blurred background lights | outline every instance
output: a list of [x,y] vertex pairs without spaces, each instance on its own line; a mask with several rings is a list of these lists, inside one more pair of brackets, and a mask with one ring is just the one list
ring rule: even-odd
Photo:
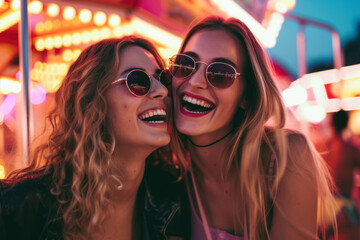
[[54,47],[57,48],[61,48],[62,46],[62,37],[59,35],[58,35],[54,37]]
[[42,84],[37,84],[37,86],[32,88],[31,91],[30,99],[31,103],[35,105],[39,105],[39,104],[43,103],[46,98],[46,90],[40,85]]
[[119,25],[121,21],[120,16],[119,16],[116,14],[111,14],[110,16],[109,14],[109,18],[108,22],[110,26],[114,27]]
[[53,3],[52,3],[50,4],[49,4],[47,8],[47,12],[48,16],[53,17],[59,16],[58,15],[60,11],[60,9],[58,5]]
[[306,102],[308,96],[307,93],[306,89],[304,87],[297,85],[299,86],[292,86],[284,90],[282,93],[283,98],[286,106],[288,107],[302,104]]
[[310,122],[314,124],[317,124],[324,120],[326,116],[326,111],[324,107],[319,105],[302,104],[297,108],[297,112],[304,121]]
[[0,179],[4,179],[5,177],[5,170],[4,166],[0,164]]
[[72,34],[72,44],[75,45],[79,45],[81,42],[81,34],[77,32],[76,32]]
[[92,12],[90,10],[86,9],[83,9],[79,11],[79,18],[80,22],[85,23],[85,24],[90,22],[92,17]]
[[45,47],[48,51],[49,50],[53,49],[54,43],[53,38],[51,37],[47,37],[45,40]]
[[37,41],[36,39],[35,46],[36,50],[39,51],[43,51],[45,48],[45,41],[42,39],[38,39]]
[[38,1],[33,1],[29,3],[29,12],[33,14],[40,14],[43,9],[43,5],[42,2]]
[[10,7],[12,10],[16,10],[20,9],[20,0],[12,0],[10,6]]
[[4,0],[0,0],[0,7],[2,7],[4,3]]
[[63,51],[62,56],[62,57],[65,62],[69,62],[72,61],[73,58],[72,51],[68,49],[67,49]]
[[71,46],[72,42],[72,38],[71,35],[67,34],[66,33],[63,37],[63,44],[66,48],[67,47]]
[[281,13],[285,13],[291,10],[295,7],[296,1],[297,0],[277,0],[275,3],[275,10]]
[[107,17],[105,13],[100,11],[99,11],[95,13],[94,16],[94,24],[98,26],[101,26],[105,24],[107,19]]
[[68,6],[66,7],[65,7],[62,14],[64,19],[69,20],[71,20],[75,18],[76,14],[75,8]]
[[16,96],[14,94],[10,94],[8,95],[7,95],[0,106],[0,111],[2,114],[4,119],[6,119],[6,116],[11,113],[11,112],[16,104]]
[[19,93],[21,89],[21,85],[20,82],[14,79],[7,78],[3,77],[1,77],[0,80],[0,93],[5,95],[11,93]]

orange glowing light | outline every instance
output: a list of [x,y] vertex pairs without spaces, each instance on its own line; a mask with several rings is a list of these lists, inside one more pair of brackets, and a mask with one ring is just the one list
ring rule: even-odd
[[281,13],[285,13],[291,10],[295,7],[296,1],[297,0],[280,0],[276,1],[276,2],[274,6],[275,10]]
[[75,45],[79,45],[81,42],[81,37],[80,33],[76,32],[72,34],[72,44]]
[[66,50],[62,53],[62,57],[65,62],[69,62],[72,61],[73,55],[72,56],[72,51],[68,49]]
[[33,14],[40,14],[43,9],[43,5],[42,2],[38,1],[33,1],[29,3],[29,12]]
[[60,9],[58,5],[53,3],[51,4],[49,4],[47,8],[47,12],[48,16],[53,17],[59,16],[58,15],[60,11]]
[[61,48],[62,46],[62,37],[59,35],[58,35],[54,37],[54,47],[57,48]]
[[110,26],[114,27],[119,25],[121,21],[120,16],[119,16],[116,14],[111,14],[109,17],[108,22]]
[[92,12],[90,10],[86,9],[83,9],[79,11],[79,18],[80,22],[85,24],[90,22],[92,17]]
[[45,31],[51,31],[53,29],[53,25],[52,21],[48,20],[46,20],[44,24],[44,27]]
[[95,25],[100,26],[104,25],[106,23],[107,17],[105,13],[100,11],[99,11],[95,13],[94,16],[94,21]]
[[3,165],[0,165],[0,179],[4,179],[5,177],[5,169]]
[[45,48],[45,41],[42,39],[38,39],[37,41],[36,39],[35,45],[35,49],[38,51],[43,51]]
[[44,32],[45,27],[43,23],[42,22],[38,22],[35,27],[35,32],[40,33]]
[[81,38],[82,43],[86,43],[85,44],[90,42],[91,40],[91,33],[88,31],[84,31],[83,33],[82,31]]
[[12,10],[16,10],[20,9],[20,0],[12,0],[10,6],[10,7]]
[[76,14],[75,8],[68,6],[66,7],[65,7],[62,14],[64,19],[67,20],[71,20],[75,18]]
[[63,37],[63,44],[66,48],[67,47],[71,46],[72,42],[72,38],[71,35],[67,34],[66,33]]
[[45,40],[45,47],[48,51],[49,50],[53,49],[54,45],[54,42],[52,37],[47,37]]

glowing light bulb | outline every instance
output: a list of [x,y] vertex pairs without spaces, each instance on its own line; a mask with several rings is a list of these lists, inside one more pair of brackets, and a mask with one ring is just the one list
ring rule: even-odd
[[57,48],[61,48],[62,46],[62,39],[60,35],[58,35],[54,37],[54,47]]
[[108,22],[110,26],[114,27],[119,25],[121,21],[120,17],[116,14],[111,14],[109,17]]
[[107,17],[105,13],[100,11],[98,13],[97,11],[94,15],[94,21],[95,25],[100,26],[104,25],[106,23]]
[[60,9],[58,5],[53,3],[51,4],[49,4],[47,8],[47,12],[48,16],[53,17],[59,16],[58,15],[60,11]]
[[29,12],[33,14],[40,14],[43,9],[43,5],[42,2],[38,1],[33,1],[29,3]]
[[75,18],[76,14],[76,12],[74,8],[72,7],[68,6],[66,7],[65,7],[62,14],[64,19],[69,20],[71,20]]
[[16,10],[20,9],[20,0],[12,0],[10,6],[10,7],[12,10]]
[[47,37],[45,40],[45,47],[48,51],[49,50],[53,49],[54,45],[54,41],[52,37]]
[[37,41],[36,39],[35,45],[35,49],[38,51],[43,51],[45,48],[45,41],[42,39],[38,39]]
[[69,62],[71,61],[73,57],[72,55],[72,51],[68,49],[66,50],[62,53],[62,57],[65,62]]
[[85,24],[90,22],[92,17],[92,12],[90,10],[86,9],[83,9],[79,11],[79,18],[80,22]]

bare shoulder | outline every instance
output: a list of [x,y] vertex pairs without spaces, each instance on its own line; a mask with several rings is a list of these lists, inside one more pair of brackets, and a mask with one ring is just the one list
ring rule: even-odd
[[310,170],[312,165],[314,164],[314,161],[317,161],[318,154],[310,141],[304,134],[298,131],[294,130],[286,130],[287,141],[288,147],[288,160],[287,164],[289,168],[296,166],[302,168],[308,169]]

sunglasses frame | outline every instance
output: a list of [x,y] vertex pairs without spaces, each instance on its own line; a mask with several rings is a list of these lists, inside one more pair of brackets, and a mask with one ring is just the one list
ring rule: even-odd
[[[161,75],[166,71],[169,71],[170,75],[172,76],[172,75],[169,70],[165,69],[161,71],[158,75],[158,77],[155,77],[153,76],[158,74],[154,74],[150,75],[145,72],[145,71],[138,69],[134,69],[127,73],[126,77],[121,78],[117,79],[110,84],[112,85],[125,81],[127,88],[131,94],[132,94],[136,97],[142,97],[146,96],[149,92],[151,88],[151,77],[153,77],[159,81],[163,86],[168,87],[171,83],[171,79],[170,82],[166,84],[168,85],[164,85],[162,81],[159,79],[161,79]],[[134,72],[142,72],[146,74],[148,76],[150,84],[149,90],[143,95],[138,95],[133,92],[130,88],[127,81],[130,74]]]
[[[179,79],[184,79],[191,76],[191,75],[197,71],[196,68],[197,64],[200,63],[204,64],[207,66],[205,70],[205,77],[208,83],[215,88],[220,89],[225,89],[231,87],[236,78],[241,75],[241,74],[237,72],[235,67],[230,64],[222,62],[213,62],[209,64],[205,62],[199,61],[194,61],[196,60],[192,57],[188,55],[184,54],[176,54],[169,58],[169,65],[172,65],[171,60],[173,58],[176,56],[184,56],[190,58],[194,63],[194,67],[190,74],[188,76],[182,77],[178,77],[174,76],[172,72],[169,69],[170,74],[174,77],[178,78]],[[214,64],[221,64],[226,65],[230,67],[234,70],[235,74],[234,80],[232,82],[228,87],[220,88],[213,85],[209,80],[207,75],[209,67]],[[172,64],[175,65],[175,64],[176,63]]]

